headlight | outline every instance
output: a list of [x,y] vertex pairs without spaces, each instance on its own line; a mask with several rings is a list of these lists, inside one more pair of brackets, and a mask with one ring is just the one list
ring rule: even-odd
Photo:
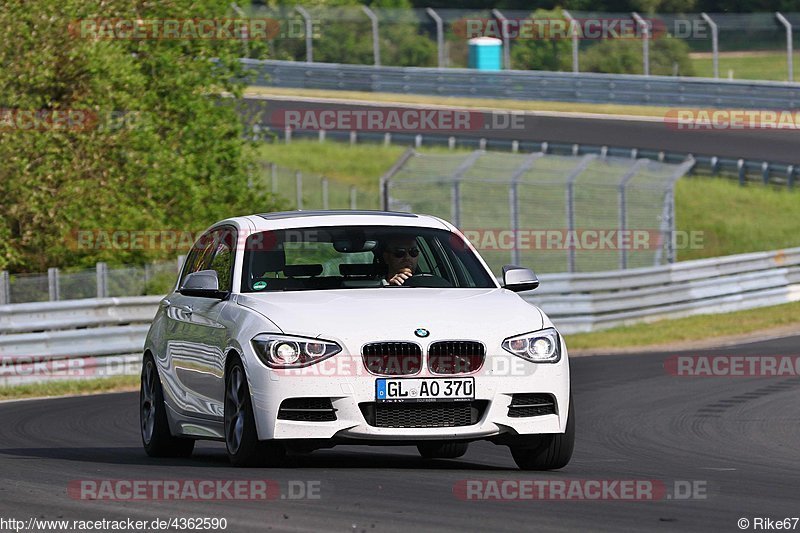
[[509,338],[503,341],[502,348],[511,353],[529,361],[544,363],[554,363],[560,361],[560,340],[559,335],[553,327],[535,332],[521,335]]
[[311,365],[332,356],[341,351],[341,347],[333,342],[316,339],[307,339],[280,335],[262,334],[255,337],[252,342],[255,352],[263,363],[272,368],[298,368]]

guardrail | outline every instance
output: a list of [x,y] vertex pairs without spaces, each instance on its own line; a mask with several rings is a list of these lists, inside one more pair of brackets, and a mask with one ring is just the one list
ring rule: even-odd
[[537,71],[477,71],[472,69],[374,66],[322,63],[306,63],[286,61],[242,59],[243,63],[257,74],[255,85],[293,88],[471,97],[635,105],[720,107],[750,109],[774,109],[791,110],[800,105],[800,84],[785,82],[723,80],[719,79]]
[[706,313],[720,313],[800,301],[800,247],[778,251],[753,253],[675,263],[664,266],[591,273],[541,275],[541,288],[524,295],[525,299],[540,306],[565,333],[587,332],[617,326]]
[[[753,253],[683,262],[664,266],[580,274],[546,274],[541,276],[541,288],[522,295],[526,300],[542,307],[564,334],[587,332],[614,326],[701,314],[727,312],[791,302],[800,300],[800,247],[778,251]],[[161,297],[149,296],[8,305],[0,307],[0,385],[42,380],[53,377],[82,378],[137,372],[146,333]]]

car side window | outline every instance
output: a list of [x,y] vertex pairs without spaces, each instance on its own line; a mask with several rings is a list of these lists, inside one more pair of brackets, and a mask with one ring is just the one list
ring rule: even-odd
[[214,232],[207,232],[201,236],[193,246],[188,255],[181,275],[179,286],[183,285],[185,279],[188,274],[202,270],[208,269],[212,255],[215,249],[215,237]]
[[219,290],[224,291],[232,291],[232,276],[234,252],[233,245],[235,238],[235,231],[231,228],[222,228],[215,231],[215,244],[213,253],[208,268],[216,271],[219,282]]

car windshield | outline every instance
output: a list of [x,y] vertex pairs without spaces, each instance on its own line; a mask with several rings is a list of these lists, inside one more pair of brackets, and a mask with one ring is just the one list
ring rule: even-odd
[[[248,236],[245,245],[241,292],[257,292],[365,288],[384,287],[393,289],[415,287],[458,288],[497,288],[492,276],[460,237],[448,231],[427,228],[367,226],[338,226],[301,228],[261,232]],[[391,280],[397,273],[403,273],[400,284]]]

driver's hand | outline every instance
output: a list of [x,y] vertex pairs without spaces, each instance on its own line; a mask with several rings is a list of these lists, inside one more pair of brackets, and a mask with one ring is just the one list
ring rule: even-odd
[[403,268],[389,280],[388,284],[398,286],[403,285],[406,280],[411,277],[413,273],[412,273],[411,269],[407,268]]

